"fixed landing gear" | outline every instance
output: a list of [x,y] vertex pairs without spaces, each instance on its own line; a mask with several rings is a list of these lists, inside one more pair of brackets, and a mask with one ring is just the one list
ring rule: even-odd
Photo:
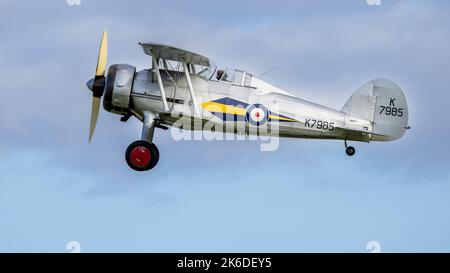
[[356,152],[355,148],[352,146],[348,146],[347,144],[347,140],[345,140],[344,143],[345,143],[346,153],[349,156],[353,156]]
[[144,140],[139,140],[134,142],[129,145],[126,151],[125,156],[126,161],[130,168],[137,171],[147,171],[155,167],[159,160],[159,151],[156,145],[148,142]]
[[156,123],[154,114],[148,112],[144,112],[143,128],[142,131],[141,140],[136,141],[130,144],[127,149],[125,153],[125,157],[126,161],[130,168],[136,171],[146,171],[150,170],[156,166],[159,160],[159,151],[156,145],[152,142],[154,130]]

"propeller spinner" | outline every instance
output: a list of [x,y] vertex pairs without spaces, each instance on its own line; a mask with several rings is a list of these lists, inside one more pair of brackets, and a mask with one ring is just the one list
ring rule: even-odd
[[99,51],[98,60],[96,70],[95,77],[87,82],[87,87],[91,90],[93,94],[92,101],[92,106],[90,124],[89,138],[89,142],[91,141],[96,125],[99,112],[100,104],[100,100],[104,92],[106,83],[105,74],[107,59],[107,33],[105,30],[103,33]]

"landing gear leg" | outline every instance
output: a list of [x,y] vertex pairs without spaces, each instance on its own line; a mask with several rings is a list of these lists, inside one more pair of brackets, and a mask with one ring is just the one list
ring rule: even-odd
[[153,141],[153,137],[155,126],[156,121],[155,120],[155,116],[153,113],[149,112],[144,112],[144,118],[142,132],[141,136],[141,140],[147,141],[148,143],[152,143]]
[[353,156],[354,155],[356,151],[354,147],[352,146],[348,146],[347,143],[347,139],[345,139],[344,142],[346,150],[346,154],[349,156]]
[[153,136],[155,124],[155,116],[149,112],[145,112],[142,132],[141,139],[130,144],[127,149],[125,155],[126,161],[130,168],[137,171],[147,171],[155,167],[159,160],[159,151],[157,147],[153,142]]

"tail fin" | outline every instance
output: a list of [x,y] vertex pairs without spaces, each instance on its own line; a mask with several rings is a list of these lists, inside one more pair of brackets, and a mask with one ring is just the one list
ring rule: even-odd
[[406,98],[402,89],[391,80],[383,79],[375,79],[365,84],[355,92],[346,102],[341,111],[345,113],[349,117],[366,120],[372,122],[372,141],[389,141],[398,139],[402,137],[408,128],[408,108]]

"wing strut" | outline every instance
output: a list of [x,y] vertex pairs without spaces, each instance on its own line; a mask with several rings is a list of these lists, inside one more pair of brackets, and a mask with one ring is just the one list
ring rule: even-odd
[[163,105],[165,111],[167,112],[169,111],[169,107],[168,106],[165,92],[160,72],[159,66],[157,58],[153,56],[152,58],[153,66],[153,71],[156,73],[157,79],[159,86],[160,91]]
[[187,63],[183,61],[182,64],[183,64],[183,68],[186,78],[189,90],[193,105],[193,107],[197,116],[200,116],[200,112],[199,111],[198,106],[194,92],[191,80],[190,75],[188,68]]

